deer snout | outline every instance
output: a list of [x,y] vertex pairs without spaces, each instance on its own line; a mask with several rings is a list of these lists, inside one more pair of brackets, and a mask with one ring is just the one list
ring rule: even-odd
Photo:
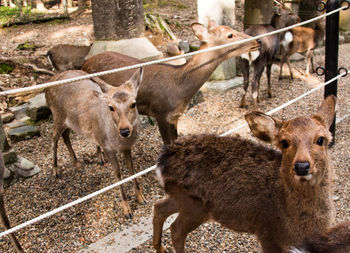
[[296,174],[296,175],[300,176],[304,176],[308,175],[308,174],[310,170],[310,166],[309,162],[296,162],[294,165],[294,170]]
[[261,39],[257,39],[256,41],[257,41],[260,46],[262,42]]
[[123,128],[125,129],[120,129],[120,135],[123,137],[128,137],[129,136],[131,131],[130,130],[129,128]]

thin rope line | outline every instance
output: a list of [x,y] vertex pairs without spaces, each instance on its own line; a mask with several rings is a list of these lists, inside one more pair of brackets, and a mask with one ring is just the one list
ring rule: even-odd
[[[156,169],[156,165],[155,165],[120,181],[90,194],[82,198],[76,200],[53,210],[48,212],[33,219],[16,226],[1,233],[0,234],[0,238],[4,236],[19,230],[34,223],[38,222],[55,214],[92,198],[99,195],[136,178],[146,174]],[[325,86],[341,77],[346,75],[346,73],[343,73],[322,84],[317,87],[312,89],[298,97],[289,101],[286,103],[266,113],[269,115],[274,113],[297,101],[311,93]],[[239,126],[220,135],[221,136],[225,136],[239,130],[240,129],[245,127],[249,124],[246,123]]]
[[34,86],[16,89],[0,92],[0,96],[4,96],[16,94],[21,93],[27,93],[36,90],[44,89],[50,87],[82,80],[100,76],[110,74],[142,67],[174,60],[191,56],[198,54],[220,49],[235,45],[249,42],[263,37],[272,35],[280,33],[291,29],[300,26],[310,23],[322,18],[333,14],[348,7],[344,6],[330,12],[302,22],[297,24],[274,31],[253,37],[246,39],[229,43],[222,45],[201,50],[185,54],[147,62],[128,66],[111,70],[99,72],[69,79],[62,80],[41,84]]

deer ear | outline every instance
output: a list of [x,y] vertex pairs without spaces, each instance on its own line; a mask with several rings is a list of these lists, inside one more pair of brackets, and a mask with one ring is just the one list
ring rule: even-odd
[[280,129],[282,125],[281,121],[272,117],[261,112],[254,111],[245,115],[245,118],[253,134],[259,139],[269,143],[274,144],[277,139],[277,136]]
[[322,123],[329,129],[329,128],[333,122],[335,116],[335,112],[336,98],[334,95],[329,95],[331,96],[327,96],[323,101],[321,105],[317,111],[313,116],[315,119]]
[[207,41],[209,36],[208,31],[208,29],[203,25],[199,23],[193,23],[191,26],[194,33],[197,38],[201,41]]
[[216,27],[217,25],[215,21],[216,20],[208,20],[208,30],[209,30]]
[[135,94],[137,94],[139,87],[140,84],[142,80],[143,76],[143,71],[144,73],[142,66],[140,69],[136,71],[126,83],[130,83],[132,85],[136,92]]

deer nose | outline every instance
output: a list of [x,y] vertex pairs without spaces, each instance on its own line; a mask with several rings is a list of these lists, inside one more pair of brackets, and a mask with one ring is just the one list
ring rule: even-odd
[[296,162],[294,165],[294,169],[297,175],[300,176],[304,176],[308,174],[310,170],[310,166],[309,162]]
[[255,40],[259,43],[260,46],[261,44],[261,39],[260,39]]
[[121,136],[126,137],[128,137],[130,135],[130,131],[129,128],[124,128],[126,129],[120,129],[120,132]]

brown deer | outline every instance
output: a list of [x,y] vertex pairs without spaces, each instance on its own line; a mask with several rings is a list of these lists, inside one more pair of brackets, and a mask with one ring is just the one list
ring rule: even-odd
[[[139,117],[136,105],[136,96],[138,88],[142,78],[142,70],[135,72],[131,78],[123,84],[117,87],[110,86],[97,78],[79,81],[50,88],[45,91],[45,95],[48,105],[52,112],[54,121],[53,138],[53,167],[55,176],[59,175],[57,164],[57,146],[59,137],[62,136],[71,156],[72,163],[78,168],[82,166],[77,160],[70,141],[69,135],[71,130],[85,138],[90,140],[102,148],[107,158],[111,163],[118,180],[121,180],[121,173],[115,152],[121,152],[125,157],[127,166],[130,172],[134,172],[131,154],[131,149],[138,137],[139,133]],[[50,80],[55,81],[86,75],[84,71],[77,70],[73,71],[67,71],[57,75]],[[131,218],[131,211],[126,199],[122,185],[120,187],[122,202],[122,206],[124,213],[127,217]],[[144,203],[145,199],[143,195],[136,179],[134,180],[136,196],[139,203]]]
[[[144,67],[145,71],[142,83],[137,96],[137,105],[140,113],[154,117],[157,121],[162,138],[165,143],[170,143],[177,138],[177,126],[178,120],[186,108],[190,100],[193,96],[205,82],[220,63],[224,60],[231,57],[237,56],[245,52],[258,49],[259,43],[255,41],[245,43],[217,50],[195,55],[184,64],[179,66],[167,64],[156,64]],[[248,38],[249,36],[234,30],[226,26],[216,26],[214,22],[210,22],[208,28],[198,23],[192,24],[192,29],[201,42],[200,50]],[[118,53],[114,52],[104,52],[88,59],[83,65],[82,70],[91,73],[142,63],[141,60]],[[108,83],[114,85],[119,85],[124,82],[130,74],[130,70],[102,76],[101,78]]]
[[343,222],[333,227],[322,233],[318,233],[309,237],[305,239],[300,247],[291,249],[289,253],[350,253],[350,223],[348,220],[347,222]]
[[[6,229],[10,229],[11,228],[10,223],[8,217],[6,213],[4,201],[4,193],[3,178],[5,170],[3,155],[0,149],[0,216],[1,222]],[[14,233],[9,234],[9,235],[12,241],[15,246],[17,252],[19,253],[23,253],[24,251],[21,246],[19,242],[15,236]],[[0,119],[1,121],[1,116]]]
[[89,53],[91,46],[78,46],[66,44],[60,44],[53,47],[47,52],[47,56],[48,60],[57,71],[61,72],[69,70],[81,69],[81,68],[85,61],[85,56]]
[[[253,104],[256,108],[259,98],[259,89],[261,77],[266,65],[266,72],[268,88],[268,98],[272,97],[271,84],[271,68],[275,57],[279,50],[280,45],[280,41],[283,37],[283,33],[267,36],[261,38],[261,46],[258,52],[254,52],[242,54],[240,58],[240,64],[243,75],[244,81],[243,87],[244,93],[241,98],[240,107],[245,107],[246,103],[246,95],[249,84],[249,73],[250,65],[254,66],[254,72],[252,82],[251,81]],[[277,6],[273,6],[273,16],[269,25],[253,25],[246,29],[245,33],[251,36],[255,36],[271,32],[294,24],[300,21],[300,18],[289,9],[285,7]]]
[[335,113],[335,96],[329,96],[314,115],[307,117],[299,117],[285,122],[257,111],[249,113],[245,116],[251,130],[256,137],[277,147],[281,151],[238,137],[221,137],[206,134],[186,136],[177,140],[172,145],[165,145],[158,160],[156,172],[168,197],[154,204],[153,230],[153,244],[158,253],[164,251],[161,245],[161,238],[163,223],[170,214],[179,213],[171,228],[172,241],[176,252],[184,252],[185,236],[204,222],[212,220],[235,231],[255,234],[260,242],[264,253],[274,253],[287,252],[289,246],[298,245],[304,237],[329,227],[334,217],[332,193],[332,184],[333,170],[330,164],[327,147],[332,137],[328,129],[333,121]]
[[310,70],[310,66],[312,72],[314,72],[313,57],[313,51],[317,46],[322,39],[324,32],[324,28],[323,21],[319,21],[315,25],[315,29],[308,27],[296,27],[285,33],[285,35],[281,42],[280,52],[279,52],[281,60],[280,65],[280,70],[279,79],[283,79],[282,78],[283,63],[287,62],[290,74],[290,78],[293,79],[293,74],[289,59],[292,54],[297,53],[301,53],[306,52],[306,69],[305,73],[308,77]]

